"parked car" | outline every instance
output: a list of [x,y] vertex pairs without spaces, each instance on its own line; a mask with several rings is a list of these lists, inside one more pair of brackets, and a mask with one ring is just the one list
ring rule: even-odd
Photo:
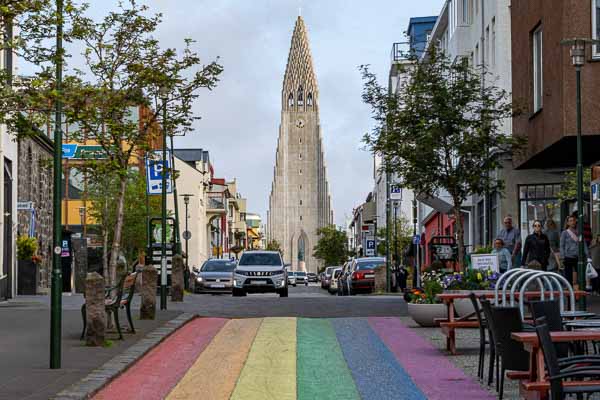
[[331,276],[330,283],[327,289],[330,294],[337,294],[338,292],[338,279],[343,268],[339,267],[333,270]]
[[297,285],[296,279],[295,272],[291,271],[288,271],[287,276],[288,281],[288,285],[292,285],[294,287],[298,286]]
[[337,289],[338,291],[338,295],[343,296],[348,295],[347,290],[347,277],[350,266],[352,262],[353,261],[347,261],[342,267],[341,271],[337,280],[338,281],[338,285]]
[[318,280],[317,274],[315,273],[310,272],[308,273],[307,274],[308,282],[317,282]]
[[341,267],[335,266],[331,266],[324,269],[326,270],[322,272],[321,276],[321,288],[324,289],[328,289],[330,285],[331,280],[333,271],[338,268],[342,268]]
[[288,297],[288,288],[287,273],[283,261],[279,252],[275,251],[254,251],[250,250],[243,253],[236,267],[233,272],[233,287],[232,292],[233,296],[244,296],[248,293],[260,293],[273,292],[277,293],[282,297]]
[[294,272],[296,279],[296,283],[299,284],[303,284],[308,285],[308,277],[306,272],[302,271],[296,271]]
[[347,272],[346,282],[347,288],[346,293],[349,295],[353,295],[359,292],[372,292],[374,287],[375,268],[385,264],[386,261],[384,257],[365,257],[352,260]]
[[194,267],[190,275],[190,288],[193,293],[231,293],[232,289],[232,273],[236,266],[236,262],[226,259],[209,259],[199,268]]

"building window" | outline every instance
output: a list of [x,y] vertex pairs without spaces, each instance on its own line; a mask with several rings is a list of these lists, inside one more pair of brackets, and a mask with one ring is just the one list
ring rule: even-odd
[[499,220],[500,216],[499,201],[499,195],[497,192],[493,192],[490,196],[490,228],[493,240],[499,232]]
[[496,22],[494,17],[492,20],[491,46],[491,63],[494,67],[496,63]]
[[482,200],[478,202],[477,207],[477,213],[478,221],[477,219],[479,236],[478,239],[478,244],[482,246],[484,243],[484,220],[485,222],[484,201]]
[[302,160],[302,153],[299,153],[299,160]]
[[482,42],[483,49],[485,50],[485,54],[484,65],[486,62],[489,66],[491,60],[490,59],[490,53],[489,55],[490,49],[490,29],[489,24],[486,28],[485,42],[483,44]]
[[[593,39],[600,39],[600,0],[592,0],[592,33]],[[592,54],[594,58],[600,58],[600,45],[594,45],[593,48]]]
[[310,108],[313,104],[313,100],[312,93],[309,93],[307,97],[307,104]]
[[288,97],[288,107],[290,108],[294,106],[294,98],[292,93],[290,93]]
[[299,204],[301,207],[303,203],[302,200],[299,200]]
[[302,217],[300,214],[299,219],[301,221],[302,221]]
[[299,189],[302,190],[302,185],[299,185]]
[[302,175],[302,169],[300,169],[299,172],[300,175]]
[[298,98],[297,103],[298,101],[298,106],[300,107],[304,105],[304,100],[303,89],[301,85],[298,90]]
[[460,7],[459,11],[460,19],[460,24],[463,25],[469,25],[472,23],[473,7],[473,0],[459,0],[460,2]]
[[299,140],[299,144],[302,144],[302,139],[300,136]]
[[561,184],[555,184],[519,185],[519,227],[521,231],[523,242],[528,234],[532,233],[532,225],[534,220],[540,220],[545,228],[546,221],[552,219],[556,224],[560,228],[564,219],[561,213],[561,202],[557,195],[561,189]]
[[533,53],[533,113],[537,112],[542,109],[543,105],[543,31],[541,25],[532,33]]
[[480,65],[480,58],[479,45],[478,43],[475,47],[474,63],[474,67],[476,67]]

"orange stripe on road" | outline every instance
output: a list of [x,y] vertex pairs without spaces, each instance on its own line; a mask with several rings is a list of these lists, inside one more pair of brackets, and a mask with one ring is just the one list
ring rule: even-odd
[[244,319],[242,320],[230,320],[214,338],[207,348],[202,352],[193,365],[168,396],[168,400],[198,399],[225,400],[229,399],[233,391],[257,332],[263,319]]

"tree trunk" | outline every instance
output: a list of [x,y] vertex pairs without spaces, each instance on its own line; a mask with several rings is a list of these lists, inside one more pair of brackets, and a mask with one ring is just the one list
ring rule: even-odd
[[117,263],[120,251],[120,245],[123,225],[124,217],[124,212],[125,194],[127,182],[127,176],[120,176],[120,192],[118,198],[117,204],[116,221],[111,251],[109,270],[109,274],[113,287],[116,283],[116,277]]
[[465,247],[464,240],[464,230],[461,210],[462,202],[454,198],[454,212],[456,224],[456,233],[458,248],[458,262],[461,269],[463,271],[465,270],[464,259],[464,251]]
[[105,278],[105,282],[107,286],[111,286],[110,276],[108,273],[108,231],[105,225],[103,228],[103,260],[102,258],[103,266],[103,274]]

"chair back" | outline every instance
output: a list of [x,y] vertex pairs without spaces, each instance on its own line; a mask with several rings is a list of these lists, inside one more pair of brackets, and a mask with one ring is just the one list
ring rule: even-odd
[[544,356],[546,367],[548,370],[549,376],[554,376],[559,374],[560,370],[557,352],[551,338],[550,329],[544,317],[536,319],[536,325],[535,327],[539,342],[539,346],[540,346]]
[[480,300],[481,307],[488,329],[490,336],[494,343],[496,343],[494,328],[494,322],[491,316],[492,305],[489,299],[482,297]]
[[522,345],[510,337],[513,332],[520,332],[524,330],[519,307],[491,307],[491,311],[490,315],[492,323],[492,329],[495,337],[496,347],[501,358],[503,367],[507,370],[524,371],[529,370],[529,353],[523,349]]
[[484,335],[486,323],[481,307],[480,307],[478,299],[474,292],[469,293],[469,298],[472,304],[475,311],[475,314],[479,324],[480,333]]
[[135,285],[138,273],[137,272],[133,272],[133,273],[128,274],[124,282],[124,291],[127,291],[127,295],[126,300],[127,302],[131,302],[135,292]]
[[[563,331],[562,317],[561,316],[559,300],[544,300],[542,301],[531,301],[529,305],[533,319],[537,324],[537,320],[543,317],[550,332],[559,331]],[[558,358],[567,357],[569,353],[569,343],[557,343],[554,345]]]

